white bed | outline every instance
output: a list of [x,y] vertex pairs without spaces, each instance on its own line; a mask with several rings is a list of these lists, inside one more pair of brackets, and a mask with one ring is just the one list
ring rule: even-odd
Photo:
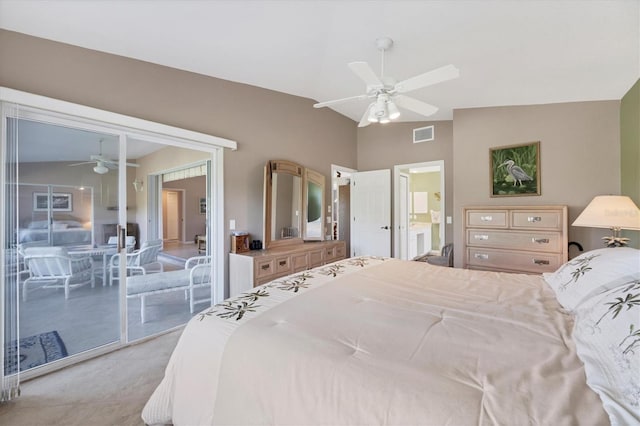
[[[600,370],[599,362],[607,362],[609,343],[598,341],[594,350],[589,340],[603,330],[612,337],[600,309],[610,295],[603,291],[640,291],[640,256],[630,248],[631,276],[601,278],[599,285],[581,285],[573,295],[574,281],[571,265],[547,277],[445,268],[418,262],[368,257],[349,259],[273,281],[202,312],[189,322],[167,366],[165,377],[147,403],[141,415],[146,424],[202,425],[217,424],[425,424],[429,425],[504,424],[627,424],[640,421],[637,378],[632,374],[640,364],[632,342],[626,359],[617,359],[621,383]],[[608,249],[595,260],[624,252]],[[565,308],[577,303],[571,314],[558,303],[558,297]],[[640,304],[625,312],[640,312]],[[583,361],[587,359],[588,387]],[[602,343],[607,347],[600,353],[597,347]],[[595,329],[593,315],[600,319]]]
[[[91,244],[92,240],[91,235],[91,229],[84,228],[82,224],[76,220],[54,220],[51,230],[53,240],[51,244],[56,246],[63,245],[76,245]],[[45,219],[44,221],[35,221],[31,222],[24,227],[18,230],[18,243],[26,243],[42,241],[48,241],[49,235],[48,223]]]

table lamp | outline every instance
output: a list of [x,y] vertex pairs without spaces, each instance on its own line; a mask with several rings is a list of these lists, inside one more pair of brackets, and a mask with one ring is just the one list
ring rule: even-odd
[[624,196],[607,195],[605,196],[596,196],[587,206],[572,224],[572,226],[603,228],[610,228],[614,235],[602,238],[608,247],[617,247],[624,246],[628,243],[629,239],[620,236],[620,229],[635,230],[640,230],[640,210],[628,196]]

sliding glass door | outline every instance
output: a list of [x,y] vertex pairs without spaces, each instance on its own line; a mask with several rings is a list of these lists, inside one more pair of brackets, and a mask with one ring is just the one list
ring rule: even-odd
[[3,294],[4,381],[17,371],[35,375],[105,352],[129,342],[181,326],[199,312],[221,299],[223,290],[215,284],[223,277],[221,240],[215,238],[221,223],[221,172],[222,158],[219,149],[189,140],[130,129],[27,107],[9,112],[3,103],[5,114],[2,128],[3,144],[0,159],[3,204],[0,243],[4,261],[0,270],[0,288]]

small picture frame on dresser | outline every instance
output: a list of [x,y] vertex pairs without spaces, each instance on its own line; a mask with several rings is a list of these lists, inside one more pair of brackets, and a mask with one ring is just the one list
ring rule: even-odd
[[540,141],[522,144],[490,148],[491,197],[528,196],[537,196],[541,195],[540,181]]

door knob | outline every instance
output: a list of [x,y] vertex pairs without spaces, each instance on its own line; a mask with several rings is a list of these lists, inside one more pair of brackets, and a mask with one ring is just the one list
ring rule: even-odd
[[380,229],[383,229],[388,230],[389,228],[389,226],[381,226]]

